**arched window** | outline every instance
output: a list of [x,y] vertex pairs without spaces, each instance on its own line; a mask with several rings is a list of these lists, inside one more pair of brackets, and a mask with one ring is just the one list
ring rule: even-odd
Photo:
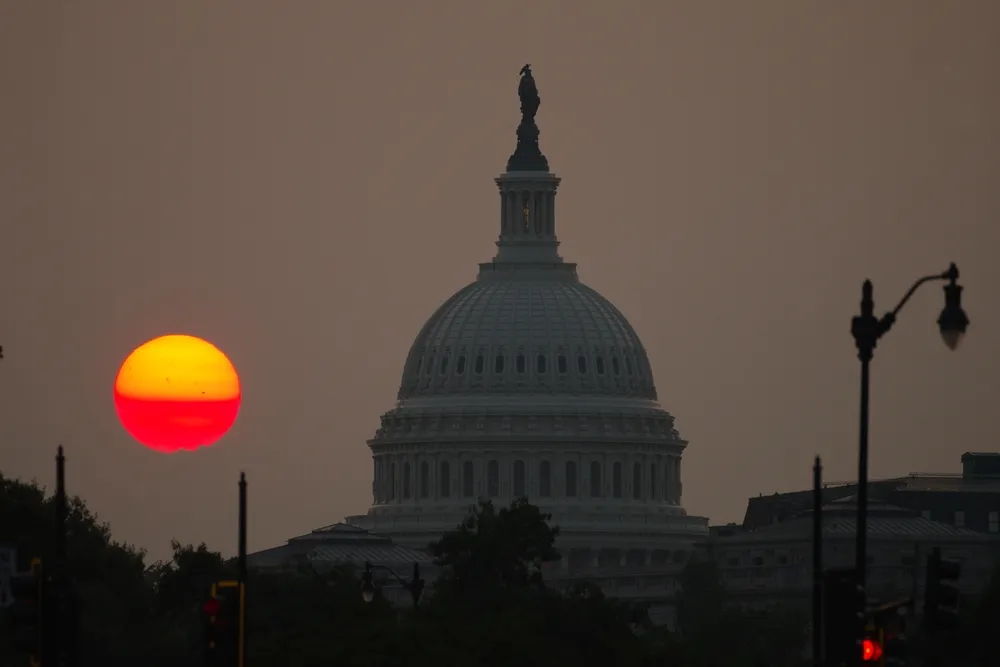
[[602,496],[601,481],[601,467],[600,463],[596,461],[592,461],[590,467],[590,496],[593,498],[599,498]]
[[426,461],[422,461],[420,467],[420,498],[428,498],[430,495],[430,478],[429,463]]
[[642,500],[642,469],[640,463],[636,462],[634,465],[633,476],[633,498],[637,500]]
[[495,359],[495,373],[498,374],[502,373],[504,370],[504,357],[502,354],[498,354]]
[[403,498],[408,500],[411,496],[411,468],[410,463],[406,462],[403,467]]
[[521,498],[526,497],[526,479],[525,462],[522,460],[515,460],[513,467],[513,496],[516,498]]
[[448,498],[450,494],[450,467],[449,462],[445,461],[440,463],[439,484],[439,494],[441,498]]
[[568,461],[565,465],[565,488],[567,497],[576,497],[577,493],[577,474],[576,463],[572,461]]
[[619,360],[617,356],[612,356],[612,369],[615,376],[619,376],[621,374],[621,370]]
[[481,354],[476,357],[474,368],[475,373],[478,375],[482,374],[484,370],[484,356]]
[[474,467],[472,461],[465,461],[463,464],[463,496],[466,498],[472,498],[474,495]]
[[567,371],[567,360],[565,355],[559,355],[557,362],[557,369],[560,374],[565,374]]
[[578,355],[578,372],[581,374],[586,374],[587,368],[586,357],[583,355]]
[[396,464],[394,461],[390,466],[389,484],[388,495],[390,500],[396,500]]
[[525,356],[522,354],[518,354],[516,357],[516,372],[522,375],[525,371],[526,364],[525,361]]
[[445,375],[448,365],[448,355],[442,355],[440,362],[440,373]]
[[539,496],[547,498],[551,496],[551,465],[549,461],[541,461],[539,467]]
[[546,357],[542,354],[538,354],[536,361],[536,369],[538,374],[544,374],[546,371]]
[[613,476],[612,483],[613,497],[619,500],[622,496],[622,466],[620,462],[615,462],[613,465]]
[[655,500],[657,497],[658,488],[657,481],[657,476],[658,468],[657,464],[653,463],[650,466],[650,490],[649,494],[650,500]]
[[433,371],[433,365],[434,361],[432,357],[427,360],[425,367],[425,372],[427,376],[432,375]]
[[602,356],[597,356],[596,361],[596,369],[598,375],[605,375],[605,367],[604,360]]
[[490,460],[487,466],[487,496],[490,498],[496,498],[499,494],[499,465],[497,460]]
[[459,355],[456,366],[456,374],[459,375],[465,374],[464,373],[466,365],[466,357],[463,355]]

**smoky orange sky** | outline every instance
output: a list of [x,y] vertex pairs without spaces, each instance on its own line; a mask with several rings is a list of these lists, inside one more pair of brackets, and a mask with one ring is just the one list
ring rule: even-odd
[[[971,327],[958,353],[941,344],[935,322],[944,301],[938,283],[918,291],[875,354],[872,391],[872,477],[959,469],[961,452],[1000,450],[1000,261],[1000,3],[991,0],[718,2],[621,1],[427,2],[100,1],[77,3],[6,0],[0,4],[0,315],[0,471],[53,486],[55,446],[66,446],[69,489],[112,525],[114,535],[165,557],[172,537],[235,553],[238,471],[249,479],[250,549],[264,548],[369,507],[372,463],[366,442],[394,401],[405,355],[426,317],[492,257],[498,229],[497,175],[516,144],[518,70],[530,61],[541,93],[541,145],[561,183],[557,222],[565,259],[578,262],[581,278],[616,303],[635,325],[652,359],[660,400],[690,444],[683,459],[684,505],[715,523],[741,520],[748,496],[808,487],[814,455],[822,455],[828,480],[855,479],[859,372],[849,328],[865,277],[874,280],[877,311],[891,308],[915,279],[959,263]],[[192,454],[155,454],[132,441],[117,422],[111,390],[118,365],[136,345],[171,331],[205,337],[227,352],[241,374],[244,396],[240,420],[220,445]]]

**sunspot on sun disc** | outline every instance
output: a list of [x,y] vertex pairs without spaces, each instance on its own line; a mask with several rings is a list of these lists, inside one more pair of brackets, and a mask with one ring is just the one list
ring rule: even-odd
[[114,399],[120,422],[131,436],[150,449],[169,453],[206,447],[216,442],[228,432],[236,420],[241,405],[241,389],[238,375],[233,365],[223,352],[206,340],[186,335],[165,335],[149,341],[132,351],[119,368],[114,385]]

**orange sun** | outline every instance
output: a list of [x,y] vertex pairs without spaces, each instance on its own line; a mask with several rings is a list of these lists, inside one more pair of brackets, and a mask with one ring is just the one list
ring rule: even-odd
[[241,386],[236,370],[224,353],[207,341],[187,335],[166,335],[147,342],[133,351],[125,360],[118,371],[114,387],[115,403],[121,424],[137,441],[154,450],[168,453],[180,450],[192,450],[213,444],[226,434],[236,420],[241,402]]

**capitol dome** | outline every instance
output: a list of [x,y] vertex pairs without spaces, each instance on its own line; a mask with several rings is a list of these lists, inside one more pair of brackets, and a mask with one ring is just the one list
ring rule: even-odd
[[420,549],[456,527],[480,498],[502,506],[520,497],[542,508],[560,528],[559,546],[566,569],[679,565],[707,533],[707,519],[689,516],[682,507],[681,458],[687,443],[676,430],[673,417],[659,404],[647,353],[633,327],[613,304],[578,279],[577,266],[561,258],[556,230],[556,193],[560,182],[540,150],[534,117],[540,102],[530,69],[524,68],[519,91],[522,115],[516,150],[495,182],[499,191],[499,231],[494,258],[479,264],[478,277],[441,304],[418,332],[406,359],[395,406],[382,415],[380,426],[368,444],[373,454],[373,503],[367,514],[348,518],[348,522],[388,536],[405,545]]
[[577,280],[574,273],[548,269],[523,276],[516,273],[500,274],[488,270],[445,302],[426,322],[413,344],[405,364],[398,397],[400,401],[420,397],[527,393],[617,396],[657,399],[651,369],[645,350],[630,323],[611,302]]

